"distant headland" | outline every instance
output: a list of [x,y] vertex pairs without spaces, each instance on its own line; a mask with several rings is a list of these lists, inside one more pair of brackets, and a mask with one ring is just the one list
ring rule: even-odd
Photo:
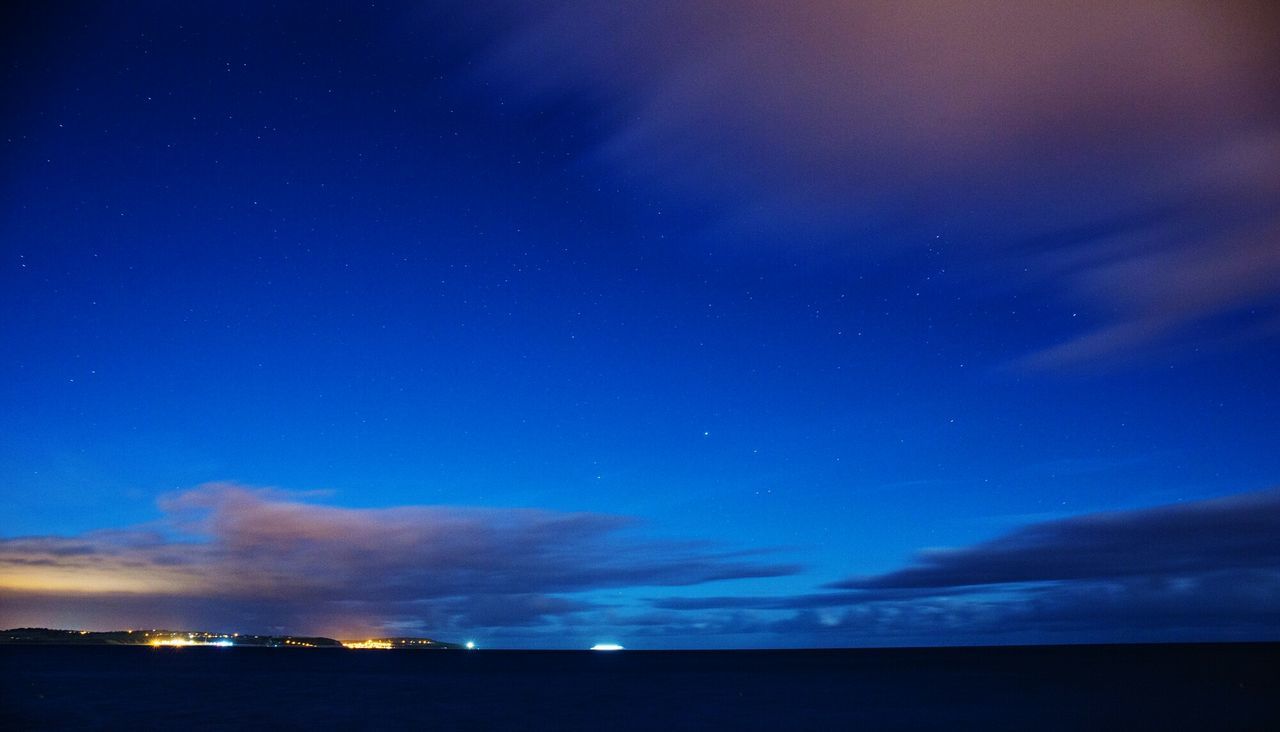
[[263,635],[198,631],[178,631],[162,629],[99,631],[35,628],[0,629],[0,645],[150,646],[163,648],[197,646],[230,647],[373,649],[386,650],[398,649],[415,650],[462,650],[464,645],[418,637],[371,638],[356,640],[340,640],[324,637],[281,635]]

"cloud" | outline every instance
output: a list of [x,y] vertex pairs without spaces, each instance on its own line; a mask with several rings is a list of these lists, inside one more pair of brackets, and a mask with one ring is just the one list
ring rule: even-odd
[[792,252],[834,249],[877,257],[944,244],[966,249],[970,266],[1000,288],[1009,282],[1088,315],[1082,331],[1016,361],[1025,369],[1074,367],[1193,337],[1206,320],[1244,313],[1266,321],[1280,306],[1280,98],[1275,94],[1274,71],[1280,63],[1280,11],[1267,2],[969,2],[736,2],[658,0],[644,3],[516,3],[490,45],[485,72],[534,105],[572,99],[596,109],[603,131],[595,152],[601,166],[633,177],[713,218],[707,236],[749,248],[782,247]]
[[152,525],[66,537],[19,537],[0,540],[0,625],[57,624],[73,627],[199,627],[338,635],[429,633],[451,638],[480,631],[493,644],[564,646],[601,632],[661,646],[874,645],[970,643],[1277,639],[1280,631],[1280,488],[1201,501],[1035,522],[971,547],[923,550],[905,567],[878,575],[848,578],[802,594],[675,596],[635,601],[636,588],[685,587],[721,580],[792,575],[798,567],[751,560],[756,553],[721,551],[702,543],[645,540],[634,535],[634,521],[614,516],[533,510],[411,506],[379,509],[339,508],[281,492],[212,483],[162,500],[164,517]]
[[644,540],[633,536],[634,520],[617,516],[536,510],[411,506],[377,509],[351,509],[306,502],[284,493],[230,484],[210,484],[160,500],[165,517],[154,526],[115,532],[91,532],[75,537],[21,537],[0,540],[0,624],[49,623],[48,617],[95,616],[95,627],[117,618],[129,626],[210,623],[214,626],[281,628],[294,632],[360,633],[411,625],[437,634],[492,626],[519,627],[566,617],[595,606],[573,594],[643,586],[683,586],[730,579],[777,576],[797,572],[795,565],[755,562],[741,552],[717,551],[703,543]]
[[[825,608],[870,602],[911,600],[936,596],[937,592],[931,589],[909,588],[886,589],[827,592],[818,592],[798,595],[768,596],[743,595],[696,597],[671,597],[651,599],[650,603],[654,608],[674,610],[745,609],[794,609]],[[949,594],[964,594],[967,590],[955,587]]]
[[922,551],[911,566],[886,574],[834,583],[831,587],[841,589],[931,589],[1068,580],[1109,580],[1134,576],[1149,577],[1159,576],[1178,577],[1225,571],[1280,570],[1280,488],[1210,500],[1129,511],[1093,514],[1030,525],[1007,535],[972,547]]
[[989,541],[964,548],[924,550],[906,567],[879,575],[851,578],[827,585],[824,592],[785,596],[674,597],[652,601],[656,609],[697,615],[704,625],[734,632],[745,620],[767,624],[767,633],[817,645],[876,645],[957,643],[1280,639],[1280,488],[1202,501],[1090,515],[1031,524]]

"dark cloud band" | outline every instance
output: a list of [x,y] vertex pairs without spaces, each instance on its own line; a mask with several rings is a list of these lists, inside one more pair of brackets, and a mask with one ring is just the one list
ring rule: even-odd
[[156,608],[181,608],[205,618],[222,613],[224,620],[249,615],[271,627],[293,624],[294,632],[378,629],[392,623],[416,622],[426,629],[519,626],[584,610],[591,604],[562,595],[628,587],[693,585],[719,580],[776,576],[797,572],[795,565],[754,561],[698,543],[644,540],[633,535],[631,519],[609,515],[544,511],[412,506],[382,509],[350,509],[305,502],[276,492],[212,483],[162,500],[167,518],[152,530],[86,534],[75,538],[37,537],[0,540],[0,590],[7,596],[1,624],[21,622],[14,609],[40,602],[49,605],[45,617],[59,617],[58,606],[75,607],[87,600],[137,610],[129,625],[143,624]]

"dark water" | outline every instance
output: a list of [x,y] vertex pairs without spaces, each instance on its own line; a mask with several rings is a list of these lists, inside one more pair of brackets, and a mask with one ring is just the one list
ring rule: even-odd
[[798,730],[895,729],[1280,729],[1280,644],[1018,648],[751,652],[447,652],[111,647],[0,647],[0,729],[381,729],[544,729],[619,730],[743,729]]

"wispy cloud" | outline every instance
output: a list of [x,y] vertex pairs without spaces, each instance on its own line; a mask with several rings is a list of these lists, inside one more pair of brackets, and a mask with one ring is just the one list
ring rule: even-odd
[[210,623],[218,627],[244,623],[299,632],[361,632],[410,625],[435,633],[494,626],[519,627],[581,612],[593,604],[576,593],[643,586],[677,586],[743,578],[777,576],[798,571],[794,565],[761,562],[697,542],[654,541],[635,537],[635,521],[620,516],[535,510],[413,506],[377,509],[349,509],[300,500],[287,494],[230,484],[212,484],[162,499],[163,521],[132,531],[92,532],[72,537],[23,537],[0,540],[0,624],[51,623],[49,618],[96,614],[95,625],[108,623],[103,611],[114,607],[126,625]]
[[[600,163],[717,214],[710,227],[717,238],[748,247],[852,251],[874,257],[944,243],[966,250],[975,270],[996,273],[992,286],[1013,282],[1083,313],[1079,332],[1015,361],[1020,368],[1053,369],[1095,363],[1190,337],[1205,320],[1231,315],[1266,321],[1280,306],[1280,106],[1272,81],[1280,58],[1280,14],[1267,2],[1020,3],[1016,2],[714,2],[657,0],[643,3],[515,3],[488,55],[487,72],[530,100],[587,99],[599,113],[604,131],[597,150]],[[1271,332],[1243,321],[1239,333]]]

